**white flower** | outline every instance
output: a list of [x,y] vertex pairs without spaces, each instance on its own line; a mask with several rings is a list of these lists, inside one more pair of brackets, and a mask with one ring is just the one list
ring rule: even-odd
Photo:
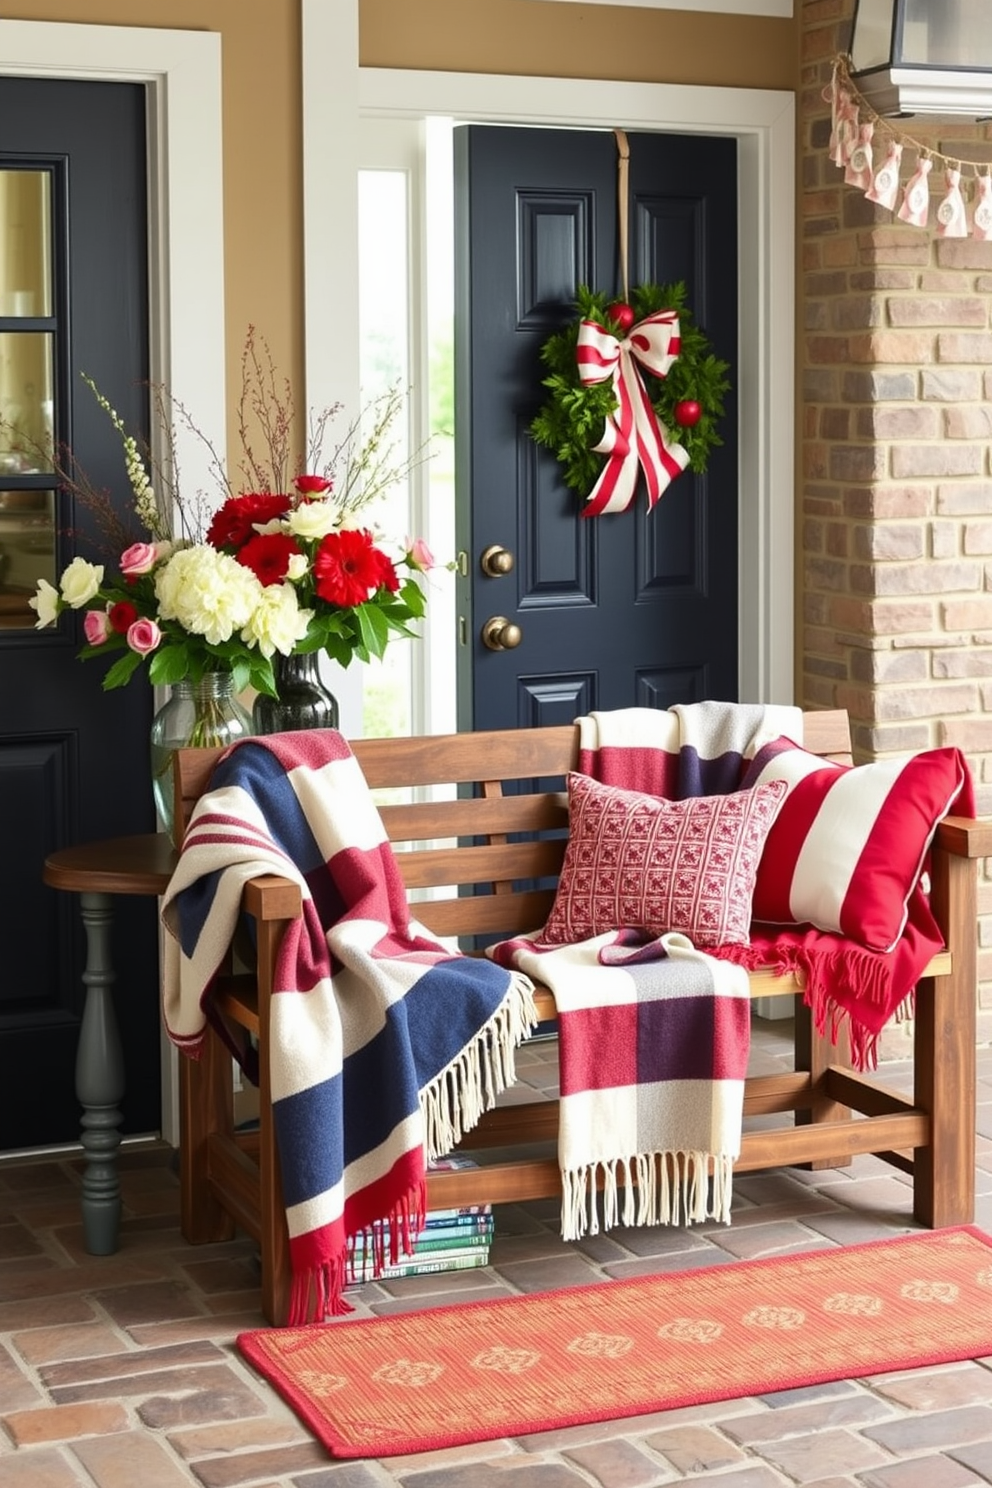
[[241,632],[241,638],[247,645],[257,645],[264,657],[270,658],[276,650],[283,655],[291,654],[296,644],[305,637],[313,611],[300,609],[296,593],[290,583],[263,586],[261,598],[248,622]]
[[305,540],[319,539],[338,528],[341,517],[338,508],[331,502],[324,500],[302,501],[299,506],[287,515],[286,522],[291,532]]
[[37,585],[37,593],[27,601],[29,606],[35,610],[38,616],[36,623],[36,628],[42,628],[53,623],[57,618],[59,612],[60,604],[58,591],[46,579],[39,579]]
[[156,576],[155,589],[162,619],[174,620],[188,632],[201,635],[211,644],[223,642],[247,625],[261,599],[262,587],[255,575],[232,557],[205,545],[178,550]]
[[61,593],[65,602],[73,608],[81,608],[97,595],[104,576],[104,566],[95,565],[80,557],[75,557],[63,572],[60,582]]
[[295,553],[289,559],[286,572],[286,579],[295,582],[305,577],[309,570],[309,562],[307,556],[301,553]]

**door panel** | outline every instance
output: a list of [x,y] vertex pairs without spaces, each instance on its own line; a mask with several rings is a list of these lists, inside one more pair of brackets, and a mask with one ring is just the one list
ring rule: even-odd
[[[0,822],[5,850],[0,868],[0,934],[5,948],[0,985],[0,1150],[78,1140],[80,1109],[74,1095],[74,1064],[83,993],[84,941],[77,902],[41,884],[42,863],[49,852],[72,843],[154,829],[148,749],[152,696],[143,678],[104,694],[100,661],[79,662],[77,653],[83,638],[77,614],[67,613],[58,626],[37,632],[27,601],[39,576],[54,579],[75,554],[109,565],[119,554],[96,510],[57,487],[31,443],[0,442],[0,790]],[[106,489],[118,514],[134,523],[120,440],[79,374],[90,374],[132,430],[147,430],[147,271],[144,89],[139,85],[0,78],[0,173],[16,186],[37,179],[51,248],[44,267],[47,292],[24,296],[9,282],[0,297],[0,339],[10,358],[0,366],[0,413],[37,439],[25,409],[33,393],[15,374],[29,337],[43,337],[53,386],[37,428],[72,450],[96,491]],[[160,1120],[157,914],[154,901],[132,900],[118,903],[113,948],[120,982],[115,995],[127,1070],[123,1131],[157,1131]],[[15,263],[21,229],[12,192],[0,197],[0,266]]]
[[[572,317],[579,284],[618,294],[617,159],[613,133],[469,126],[455,131],[456,231],[456,458],[460,546],[469,557],[457,594],[463,644],[459,647],[459,723],[477,728],[565,722],[589,708],[659,706],[706,697],[736,698],[738,673],[736,404],[733,393],[706,476],[682,473],[650,513],[642,495],[628,512],[584,519],[581,500],[564,486],[554,456],[534,444],[528,428],[543,399],[541,344]],[[629,283],[686,281],[689,305],[719,356],[736,363],[736,143],[728,139],[631,134]],[[492,615],[506,616],[523,634],[516,650],[490,651],[481,641],[482,624]],[[513,572],[493,578],[480,569],[480,556],[493,543],[512,550]]]

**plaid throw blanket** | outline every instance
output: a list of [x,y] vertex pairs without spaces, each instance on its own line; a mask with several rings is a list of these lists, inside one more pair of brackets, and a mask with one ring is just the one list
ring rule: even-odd
[[599,1230],[598,1188],[602,1188],[603,1223],[631,1225],[730,1220],[733,1163],[740,1151],[743,1087],[749,1051],[750,1003],[746,971],[697,951],[683,934],[670,934],[646,944],[631,932],[618,932],[555,948],[524,938],[502,942],[489,953],[502,965],[517,967],[552,988],[558,1011],[560,1090],[558,1158],[562,1181],[562,1235],[568,1241]]
[[261,873],[281,874],[301,886],[304,914],[288,928],[279,952],[271,1014],[270,1069],[275,1132],[279,1149],[294,1276],[290,1323],[350,1310],[341,1295],[352,1237],[370,1231],[381,1262],[387,1228],[391,1261],[424,1223],[426,1161],[448,1151],[514,1079],[514,1049],[536,1023],[531,986],[525,976],[448,950],[410,917],[406,893],[385,831],[359,767],[343,737],[326,729],[246,740],[227,751],[195,810],[162,910],[166,936],[165,1023],[172,1040],[195,1057],[204,1036],[210,988],[238,923],[243,884]]
[[[503,942],[489,952],[500,964],[517,968],[552,988],[559,1015],[560,1092],[559,1159],[563,1187],[562,1234],[568,1240],[598,1229],[597,1189],[602,1186],[604,1224],[648,1224],[730,1218],[733,1164],[740,1151],[743,1085],[749,1053],[750,1001],[747,974],[740,968],[694,948],[684,935],[668,934],[650,942],[623,930],[565,946],[542,945],[540,935]],[[730,791],[738,786],[743,764],[765,742],[786,731],[801,739],[802,720],[799,709],[705,703],[664,711],[636,708],[580,717],[580,771],[606,783],[673,799]]]

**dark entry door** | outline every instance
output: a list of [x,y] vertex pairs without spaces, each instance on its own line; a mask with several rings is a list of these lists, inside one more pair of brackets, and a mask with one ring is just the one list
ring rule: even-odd
[[[106,488],[114,505],[127,516],[132,505],[119,440],[79,373],[89,374],[133,430],[147,428],[148,319],[144,89],[138,85],[0,78],[0,411],[8,427],[0,442],[0,940],[0,1150],[78,1140],[80,1111],[74,1095],[74,1063],[82,1000],[83,935],[74,898],[41,885],[44,856],[62,845],[154,829],[148,754],[152,694],[143,679],[122,690],[103,693],[101,663],[76,659],[82,635],[74,612],[42,632],[26,602],[40,577],[53,582],[75,554],[110,565],[116,558],[97,513],[59,489],[36,448],[50,438],[70,446],[96,489]],[[124,1131],[156,1131],[160,1125],[157,920],[155,901],[120,901],[113,944],[120,975],[116,998],[127,1070]]]
[[[706,476],[681,473],[649,514],[643,495],[629,511],[583,519],[581,499],[563,484],[554,455],[537,447],[527,431],[544,397],[540,348],[549,335],[573,318],[575,290],[581,283],[610,294],[619,293],[617,146],[613,133],[468,126],[455,131],[456,291],[455,305],[456,435],[459,546],[469,557],[459,588],[459,726],[479,728],[563,723],[591,709],[668,705],[711,697],[736,700],[738,683],[737,474],[736,401],[733,391]],[[629,284],[685,282],[693,315],[734,379],[737,359],[736,141],[720,138],[630,134]],[[493,616],[506,617],[522,634],[516,649],[493,651],[481,642],[482,626]],[[509,549],[515,562],[509,574],[490,577],[480,563],[491,546]]]

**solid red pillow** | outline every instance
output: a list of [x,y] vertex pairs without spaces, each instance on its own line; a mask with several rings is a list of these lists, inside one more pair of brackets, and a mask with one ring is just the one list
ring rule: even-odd
[[778,924],[808,923],[822,930],[839,933],[871,950],[890,951],[905,929],[908,899],[918,880],[936,826],[961,792],[966,778],[963,758],[956,748],[941,748],[855,767],[834,764],[808,752],[786,738],[778,738],[759,750],[743,776],[742,789],[778,780],[787,784],[789,793],[768,836],[758,870],[753,899],[753,919]]
[[600,783],[574,772],[568,778],[570,822],[568,843],[551,916],[540,938],[543,943],[570,944],[616,929],[631,928],[656,936],[672,931],[684,932],[698,946],[749,943],[752,891],[763,844],[787,790],[780,781],[751,791],[673,801]]

